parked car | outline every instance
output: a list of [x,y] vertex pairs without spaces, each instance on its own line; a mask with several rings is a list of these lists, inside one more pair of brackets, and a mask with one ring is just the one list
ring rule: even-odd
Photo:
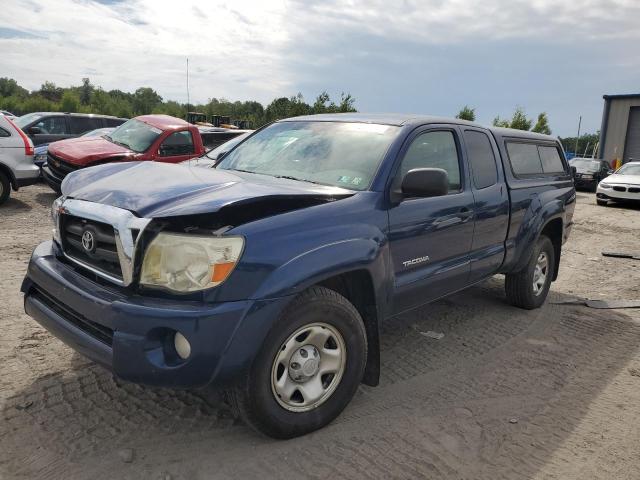
[[60,140],[77,137],[88,131],[100,128],[109,128],[116,127],[124,123],[126,119],[111,116],[90,114],[51,112],[36,112],[19,117],[15,120],[16,124],[32,139],[34,145],[48,144]]
[[15,125],[7,116],[0,115],[0,204],[5,203],[10,198],[11,189],[16,191],[21,187],[33,184],[37,182],[39,177],[39,168],[33,163],[34,149],[31,141],[20,128]]
[[569,165],[575,168],[574,180],[576,188],[585,188],[590,191],[595,192],[598,184],[600,181],[610,175],[613,171],[607,162],[603,160],[589,158],[575,157],[569,161]]
[[231,405],[249,425],[275,438],[299,436],[328,424],[345,408],[362,382],[376,386],[380,371],[379,326],[384,319],[427,304],[499,273],[504,274],[507,300],[527,310],[541,306],[558,271],[562,246],[570,232],[576,196],[570,171],[558,139],[525,131],[484,127],[460,120],[404,115],[335,114],[300,117],[275,122],[248,137],[211,169],[149,162],[109,164],[74,172],[63,183],[63,195],[53,204],[54,238],[35,248],[22,286],[26,312],[64,341],[128,381],[171,387],[225,387]]
[[[41,168],[45,164],[47,160],[48,144],[42,144],[35,147],[34,163]],[[101,128],[89,131],[79,136],[81,137],[93,137],[107,135],[114,131],[116,129],[113,127],[106,128]]]
[[640,161],[632,161],[623,165],[611,175],[599,183],[596,192],[596,200],[598,205],[607,206],[610,201],[636,201],[640,200]]
[[249,136],[253,132],[248,132],[237,136],[213,149],[204,154],[203,156],[195,158],[182,162],[191,166],[204,167],[212,167],[225,155]]
[[197,127],[177,118],[165,115],[147,115],[134,118],[121,125],[110,134],[99,137],[83,138],[83,137],[50,144],[47,155],[47,162],[42,169],[44,179],[54,191],[59,192],[61,184],[67,174],[81,168],[110,162],[141,161],[151,160],[168,163],[177,163],[202,155],[205,151]]
[[9,118],[11,120],[13,120],[17,118],[14,114],[6,110],[0,110],[0,115],[2,115]]

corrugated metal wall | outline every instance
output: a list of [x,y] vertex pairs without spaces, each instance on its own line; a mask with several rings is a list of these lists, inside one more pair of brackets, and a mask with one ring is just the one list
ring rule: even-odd
[[616,158],[623,159],[624,155],[625,141],[627,132],[630,109],[631,107],[640,106],[640,98],[619,99],[613,98],[609,100],[611,103],[610,109],[604,149],[600,156],[605,160],[610,161]]

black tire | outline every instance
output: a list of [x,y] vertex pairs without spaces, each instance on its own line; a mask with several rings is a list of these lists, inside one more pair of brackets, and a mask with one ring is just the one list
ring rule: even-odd
[[11,190],[11,184],[9,179],[4,173],[0,171],[0,206],[4,203],[9,199]]
[[[507,274],[505,280],[505,288],[507,299],[512,305],[525,309],[531,309],[538,308],[545,302],[555,270],[555,251],[552,242],[547,236],[541,235],[532,249],[531,256],[527,265],[523,270],[517,273]],[[535,292],[534,281],[534,276],[537,264],[540,257],[543,253],[546,255],[547,264],[545,277],[543,286],[539,289],[538,293]]]
[[[365,328],[361,316],[353,305],[345,298],[333,290],[322,287],[312,287],[295,298],[274,325],[264,342],[245,379],[226,393],[233,410],[243,421],[254,429],[270,437],[281,439],[296,437],[316,430],[328,424],[339,415],[351,400],[363,378],[367,355],[367,344]],[[277,355],[291,336],[301,328],[318,322],[330,325],[341,334],[346,349],[346,359],[341,379],[330,396],[315,408],[304,412],[295,412],[288,410],[279,403],[272,388],[272,366]]]
[[596,199],[596,201],[597,205],[602,206],[608,206],[608,200],[600,199]]

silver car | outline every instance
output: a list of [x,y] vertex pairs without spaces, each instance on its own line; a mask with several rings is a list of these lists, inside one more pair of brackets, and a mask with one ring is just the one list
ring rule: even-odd
[[34,163],[34,147],[32,142],[21,129],[14,124],[8,117],[0,114],[0,205],[7,201],[10,195],[11,189],[16,190],[23,186],[34,184],[38,181],[40,172],[39,168]]
[[611,201],[628,201],[633,200],[640,201],[640,161],[635,161],[626,163],[611,175],[604,179],[598,184],[596,192],[597,205],[606,205]]

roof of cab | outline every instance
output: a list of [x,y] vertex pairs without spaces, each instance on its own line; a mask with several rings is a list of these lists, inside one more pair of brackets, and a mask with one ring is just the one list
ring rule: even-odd
[[330,114],[318,114],[287,118],[280,121],[309,121],[332,122],[342,122],[365,123],[380,124],[396,126],[401,126],[413,124],[440,123],[451,123],[482,127],[477,124],[463,120],[442,117],[412,114],[384,113],[334,113]]
[[397,126],[431,124],[429,123],[466,125],[489,130],[498,135],[505,137],[516,137],[536,140],[557,141],[556,137],[532,132],[514,129],[498,127],[488,127],[476,123],[454,118],[441,117],[415,114],[381,113],[336,113],[334,114],[319,114],[288,118],[280,121],[305,121],[338,122],[371,123]]
[[191,124],[179,118],[167,115],[155,114],[150,115],[143,115],[134,118],[162,130],[168,130],[172,129],[183,128],[186,126],[190,126]]

